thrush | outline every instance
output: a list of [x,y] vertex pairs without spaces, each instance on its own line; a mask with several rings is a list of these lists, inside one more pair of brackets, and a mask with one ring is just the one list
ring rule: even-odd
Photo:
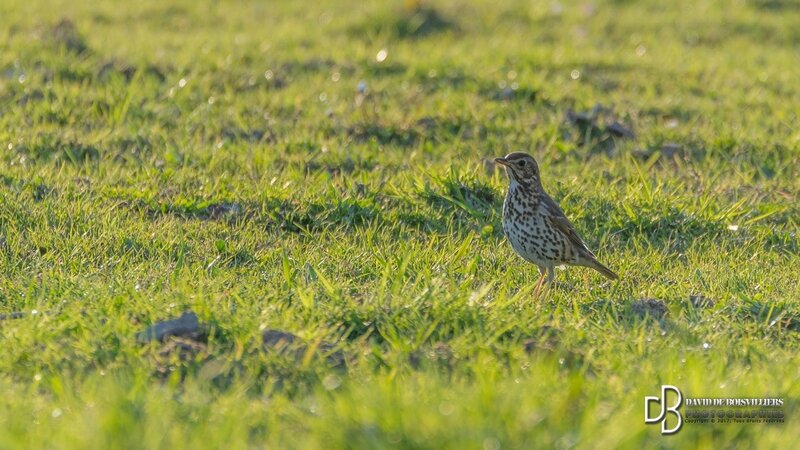
[[541,275],[533,296],[537,298],[546,276],[548,284],[554,280],[554,267],[562,265],[574,265],[592,268],[612,280],[619,278],[616,274],[597,260],[595,255],[588,248],[558,205],[543,189],[539,168],[534,158],[524,152],[513,152],[502,158],[495,158],[495,162],[506,167],[509,180],[509,188],[503,204],[503,229],[514,251],[524,259],[538,266]]

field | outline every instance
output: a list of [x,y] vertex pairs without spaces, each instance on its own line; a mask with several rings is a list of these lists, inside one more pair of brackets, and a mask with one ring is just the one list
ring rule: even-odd
[[[0,10],[0,448],[229,448],[467,448],[791,448],[800,438],[800,116],[800,6],[793,0],[512,1],[277,2],[4,0]],[[557,270],[557,283],[533,301],[538,270],[515,255],[501,232],[501,206],[508,180],[491,159],[520,149],[537,157],[545,186],[599,258],[622,276],[614,283],[583,267]],[[662,384],[675,385],[690,397],[783,397],[785,424],[687,424],[672,437],[643,422],[643,397],[657,395]],[[189,311],[195,313],[201,326],[186,336],[147,340],[146,328]]]

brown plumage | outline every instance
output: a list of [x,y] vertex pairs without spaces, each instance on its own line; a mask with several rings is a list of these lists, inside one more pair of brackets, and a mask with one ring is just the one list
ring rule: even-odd
[[563,264],[590,267],[612,280],[619,278],[616,274],[599,262],[582,240],[559,206],[543,189],[538,166],[533,157],[523,152],[514,152],[503,158],[496,158],[495,162],[506,167],[510,182],[503,208],[503,229],[515,252],[524,259],[537,265],[542,275],[537,285],[535,293],[536,298],[546,275],[548,283],[554,279],[554,267]]

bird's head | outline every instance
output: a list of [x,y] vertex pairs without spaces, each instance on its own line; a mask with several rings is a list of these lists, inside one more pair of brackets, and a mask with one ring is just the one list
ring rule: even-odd
[[494,161],[498,164],[505,166],[510,179],[528,187],[540,187],[541,183],[538,165],[534,158],[528,154],[523,152],[513,152],[501,158],[495,158]]

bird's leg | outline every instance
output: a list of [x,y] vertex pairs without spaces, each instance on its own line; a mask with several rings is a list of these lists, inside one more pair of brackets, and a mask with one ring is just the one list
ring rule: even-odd
[[540,268],[540,271],[541,275],[534,292],[534,301],[537,301],[540,293],[540,290],[547,274],[547,270],[545,269]]
[[557,286],[562,289],[567,290],[574,290],[574,285],[565,280],[558,281],[554,281],[555,278],[553,269],[551,269],[548,279],[548,284],[553,287]]
[[544,275],[543,273],[538,282],[534,292],[534,303],[538,300],[541,288],[545,278],[545,273]]
[[[540,269],[542,275],[537,286],[536,293],[536,297],[538,300],[538,294],[542,287],[546,283],[548,290],[554,285],[554,270],[552,267]],[[544,280],[546,276],[546,281]]]

